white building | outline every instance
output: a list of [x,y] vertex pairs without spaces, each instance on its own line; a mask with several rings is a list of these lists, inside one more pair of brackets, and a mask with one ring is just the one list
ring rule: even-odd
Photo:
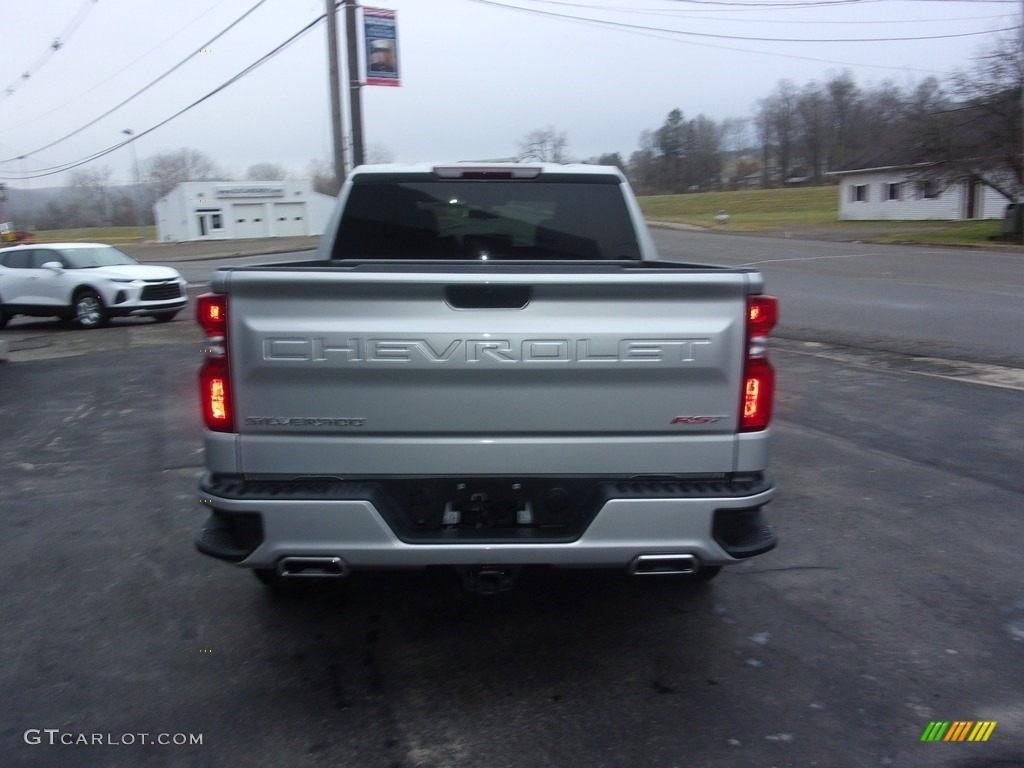
[[181,183],[153,206],[159,242],[321,235],[336,201],[334,197],[315,192],[309,179],[300,181],[242,182],[213,181]]
[[963,179],[944,185],[922,174],[921,166],[900,166],[896,165],[832,172],[840,179],[839,194],[839,220],[935,220],[1002,219],[1009,200],[1000,193],[976,180]]

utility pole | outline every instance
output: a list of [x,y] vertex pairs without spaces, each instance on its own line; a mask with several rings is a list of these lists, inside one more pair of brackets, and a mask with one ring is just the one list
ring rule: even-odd
[[350,118],[352,138],[352,153],[353,167],[365,163],[363,140],[363,129],[361,105],[361,85],[359,77],[359,65],[357,27],[357,5],[356,0],[345,0],[346,12],[346,29],[348,62]]
[[338,51],[338,42],[335,0],[325,0],[326,8],[328,39],[328,54],[332,124],[333,153],[334,171],[336,184],[340,185],[345,175],[344,148],[344,140],[342,128],[342,116]]

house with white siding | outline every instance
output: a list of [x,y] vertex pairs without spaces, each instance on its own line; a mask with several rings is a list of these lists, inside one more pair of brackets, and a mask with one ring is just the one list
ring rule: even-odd
[[839,220],[939,220],[1000,219],[1004,217],[1006,206],[1011,200],[976,179],[964,178],[952,182],[928,177],[926,165],[881,165],[833,172],[829,174],[839,178]]

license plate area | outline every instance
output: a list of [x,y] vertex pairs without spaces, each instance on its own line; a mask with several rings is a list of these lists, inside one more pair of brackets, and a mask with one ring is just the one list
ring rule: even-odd
[[516,499],[512,500],[490,497],[487,493],[478,492],[471,495],[470,500],[450,500],[446,502],[441,524],[444,528],[451,529],[462,527],[477,529],[499,527],[529,527],[535,524],[534,508],[532,502]]

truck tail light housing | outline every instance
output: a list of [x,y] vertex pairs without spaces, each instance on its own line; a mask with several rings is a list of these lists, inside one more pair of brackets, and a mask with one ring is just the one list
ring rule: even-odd
[[223,294],[206,293],[199,296],[196,302],[197,321],[208,337],[219,337],[223,338],[226,333],[227,305],[227,297]]
[[207,336],[206,355],[199,374],[201,408],[205,426],[212,431],[234,432],[234,418],[231,389],[230,373],[227,356],[227,297],[222,294],[203,294],[197,298],[196,305],[197,321]]
[[775,385],[774,370],[767,358],[768,337],[778,320],[777,298],[766,295],[748,296],[746,328],[746,350],[740,406],[740,431],[745,432],[765,430],[771,422]]
[[200,371],[201,398],[204,422],[207,428],[214,431],[229,432],[234,431],[234,424],[230,390],[230,381],[226,359],[215,359],[207,357]]

